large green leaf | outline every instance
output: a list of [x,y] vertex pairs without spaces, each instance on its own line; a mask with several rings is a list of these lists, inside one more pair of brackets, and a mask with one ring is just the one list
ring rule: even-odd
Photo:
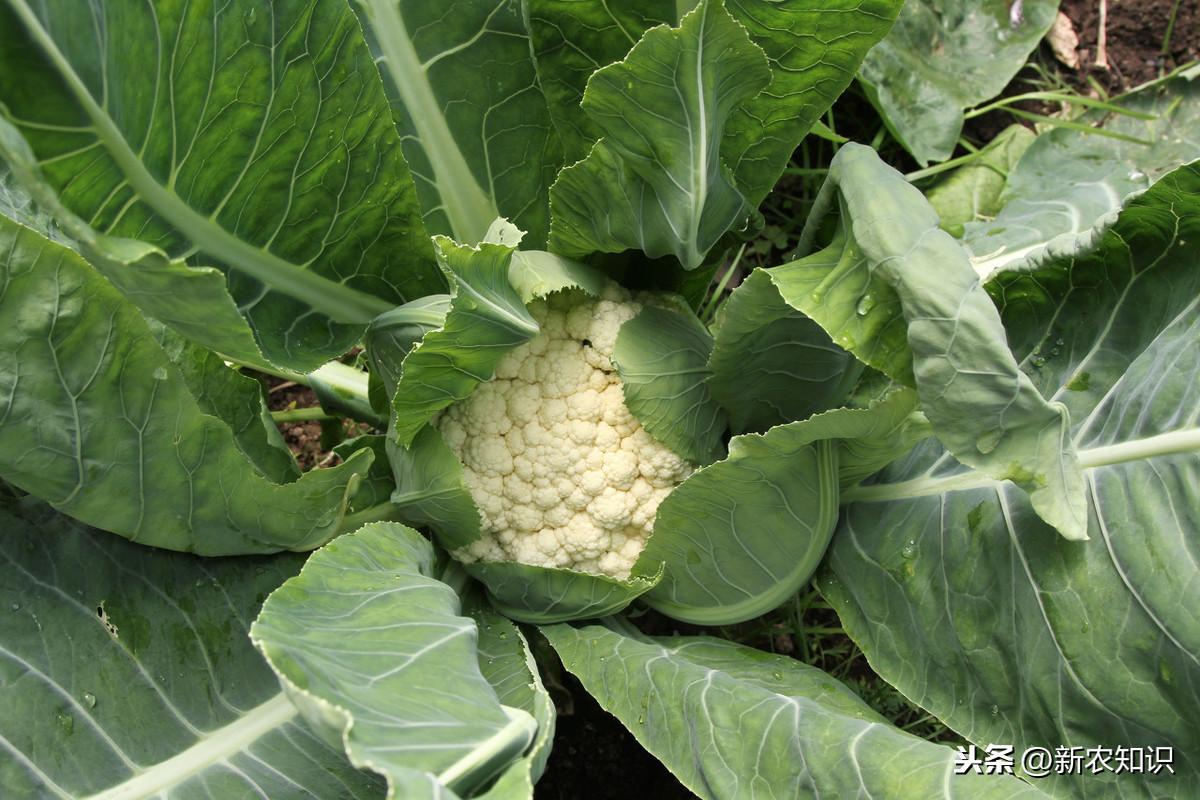
[[649,591],[662,577],[662,568],[656,565],[640,571],[635,565],[635,574],[626,580],[567,569],[541,567],[513,562],[477,562],[466,565],[467,571],[485,586],[493,606],[510,618],[525,622],[543,624],[602,617],[620,612],[635,599]]
[[389,92],[429,229],[469,245],[481,241],[496,216],[505,216],[529,233],[531,244],[544,244],[549,226],[548,189],[561,163],[561,152],[534,69],[530,43],[518,3],[510,0],[460,0],[450,8],[423,0],[353,0]]
[[[727,0],[726,9],[766,54],[772,79],[763,92],[742,102],[732,114],[722,138],[721,153],[751,207],[758,204],[776,182],[798,143],[850,82],[867,50],[885,35],[902,4],[896,0],[782,0]],[[621,60],[648,29],[660,24],[678,24],[678,15],[693,5],[672,0],[584,2],[569,0],[526,0],[525,5],[541,81],[570,164],[583,158],[605,131],[581,108],[588,79],[596,70]]]
[[371,462],[364,454],[335,468],[311,472],[281,486],[264,477],[243,453],[232,430],[193,397],[183,374],[158,344],[146,320],[74,252],[0,216],[0,349],[9,354],[0,375],[0,475],[82,521],[146,544],[209,555],[311,549],[336,534],[348,497]]
[[310,732],[245,634],[265,595],[298,570],[302,559],[294,555],[209,559],[135,546],[109,534],[88,529],[28,499],[0,507],[0,725],[0,785],[6,798],[113,798],[156,797],[184,800],[218,797],[381,797],[384,789],[374,777],[354,770],[338,749],[332,749]]
[[[62,205],[54,188],[47,183],[27,142],[16,128],[0,115],[0,165],[10,169],[22,194],[33,201],[39,218],[31,227],[84,253],[91,263],[141,309],[198,344],[248,364],[268,364],[250,327],[229,292],[225,274],[213,267],[190,267],[183,258],[173,260],[160,248],[147,242],[103,235]],[[316,369],[327,357],[324,353],[291,352],[286,365],[295,370]],[[13,217],[29,225],[27,214]]]
[[[907,380],[909,362],[924,412],[939,437],[959,461],[1001,480],[1012,480],[1029,493],[1039,514],[1069,539],[1087,538],[1083,479],[1068,432],[1071,417],[1062,402],[1045,400],[1008,350],[1000,317],[958,242],[938,227],[938,217],[921,194],[867,147],[848,143],[836,155],[801,238],[800,253],[809,247],[826,211],[836,202],[842,207],[838,235],[824,251],[768,272],[784,300],[819,322],[838,343],[897,380]],[[905,329],[907,349],[901,350],[897,330]]]
[[567,666],[606,710],[613,714],[692,791],[703,798],[876,797],[892,800],[927,800],[931,798],[1044,798],[1036,788],[1008,776],[953,775],[955,752],[950,747],[930,743],[892,727],[844,685],[823,672],[792,659],[709,637],[646,638],[624,635],[599,625],[577,628],[559,624],[541,629]]
[[832,573],[820,585],[878,673],[973,742],[1036,746],[1174,746],[1174,775],[1052,775],[1045,782],[1058,795],[1084,797],[1187,797],[1200,773],[1200,627],[1194,610],[1200,607],[1200,494],[1200,269],[1200,170],[1194,165],[1176,171],[1129,204],[1091,253],[1046,260],[1034,270],[1002,273],[991,284],[1023,366],[1043,391],[1069,406],[1075,423],[1070,432],[1086,471],[1090,542],[1069,542],[1050,535],[1019,491],[959,467],[932,444],[893,466],[873,484],[847,493],[853,500],[831,550]]
[[394,436],[388,435],[386,445],[395,485],[391,500],[402,520],[417,526],[426,526],[436,532],[440,544],[450,550],[464,547],[479,538],[481,531],[481,516],[466,484],[464,467],[436,427],[429,425],[420,430],[407,447],[397,443]]
[[1123,205],[1171,170],[1200,156],[1200,79],[1179,77],[1155,83],[1115,102],[1132,112],[1153,115],[1151,120],[1096,111],[1082,117],[1081,122],[1098,125],[1107,133],[1133,137],[1139,141],[1127,141],[1089,132],[1059,128],[1040,135],[1008,175],[995,219],[966,224],[963,238],[973,255],[972,261],[983,279],[1003,269],[1019,269],[1048,254],[1052,257],[1090,247],[1105,227],[1113,222]]
[[[868,53],[859,75],[893,133],[922,165],[950,158],[962,129],[965,110],[997,95],[1006,87],[1047,32],[1057,13],[1059,0],[1026,0],[1015,4],[1007,0],[908,0],[890,33]],[[1014,22],[1013,7],[1019,9]]]
[[267,408],[261,382],[229,366],[217,355],[193,343],[153,320],[147,320],[151,330],[166,355],[179,371],[189,391],[203,412],[221,419],[231,430],[238,446],[261,474],[278,483],[290,482],[300,476],[300,470]]
[[467,397],[479,384],[492,378],[496,365],[506,353],[536,335],[538,326],[507,277],[515,246],[486,242],[474,247],[462,245],[440,236],[434,239],[439,261],[451,281],[451,301],[442,325],[426,333],[419,343],[403,355],[399,381],[392,397],[394,434],[401,445],[408,446],[416,435],[439,411]]
[[1019,124],[1014,124],[1005,129],[983,148],[975,158],[926,191],[927,198],[938,214],[941,227],[957,237],[962,237],[968,223],[993,220],[1003,207],[1002,196],[1009,176],[1021,157],[1037,137],[1029,128]]
[[511,798],[532,799],[534,785],[545,769],[554,739],[556,716],[555,706],[541,680],[537,663],[521,630],[514,623],[484,606],[475,607],[467,611],[475,619],[479,635],[478,658],[481,672],[495,690],[502,705],[524,710],[533,716],[538,725],[537,735],[525,756],[511,766],[481,798],[488,800],[507,800]]
[[272,594],[251,629],[251,637],[280,677],[282,684],[312,724],[342,744],[353,763],[385,775],[391,798],[445,797],[445,789],[464,796],[485,784],[523,754],[533,740],[538,725],[529,712],[502,705],[493,687],[481,673],[476,649],[477,631],[474,620],[461,616],[459,598],[450,587],[433,577],[433,547],[414,530],[395,523],[374,523],[325,546],[311,557],[299,574]]
[[574,163],[586,157],[593,144],[603,135],[603,131],[584,111],[581,105],[588,79],[597,70],[622,60],[647,30],[658,25],[677,23],[675,0],[606,0],[602,2],[580,2],[576,0],[524,0],[523,6],[534,52],[540,83],[564,150],[566,163]]
[[664,577],[644,598],[651,606],[677,619],[704,625],[735,623],[766,613],[786,600],[811,578],[825,553],[836,524],[839,488],[854,485],[910,449],[915,442],[928,435],[927,426],[911,417],[916,401],[913,390],[900,390],[864,409],[838,409],[758,434],[733,437],[728,458],[696,472],[672,492],[658,509],[653,533],[634,573],[664,568]]
[[695,269],[725,232],[741,223],[752,209],[720,157],[724,128],[738,105],[757,94],[770,82],[771,72],[763,53],[719,0],[702,0],[675,28],[659,27],[647,31],[624,59],[592,74],[582,101],[584,110],[605,134],[586,159],[562,171],[551,192],[552,214],[551,249],[570,257],[637,249],[652,257],[674,255],[686,269]]
[[724,448],[722,440],[727,424],[725,411],[713,398],[706,380],[711,373],[707,363],[713,346],[712,336],[689,309],[647,306],[635,317],[623,323],[615,343],[612,360],[622,381],[625,402],[630,411],[650,435],[693,464],[708,464],[720,457]]
[[[5,117],[26,137],[40,167],[35,178],[60,203],[114,247],[141,249],[138,254],[96,260],[106,271],[127,273],[118,283],[144,310],[189,334],[200,332],[206,345],[227,350],[202,328],[211,305],[229,329],[232,295],[268,359],[300,370],[349,348],[371,317],[410,297],[436,290],[440,283],[419,216],[418,202],[376,72],[352,12],[341,3],[298,2],[270,8],[252,0],[238,0],[206,9],[178,0],[150,4],[124,0],[81,7],[71,0],[7,0],[0,8],[0,103]],[[203,289],[205,304],[184,305],[167,290],[173,285],[178,294]],[[224,293],[211,272],[195,273],[187,267],[215,265],[228,275]],[[228,331],[231,345],[244,346],[246,336]],[[149,281],[144,294],[130,272]]]
[[802,432],[783,425],[762,436],[753,433],[731,439],[729,457],[695,473],[669,495],[659,507],[652,533],[638,566],[667,565],[663,580],[646,596],[649,603],[661,612],[690,623],[718,625],[746,620],[769,611],[794,594],[818,567],[838,519],[837,446],[827,441],[815,443]]
[[905,0],[726,0],[727,9],[765,54],[773,77],[761,93],[738,106],[730,118],[721,145],[721,154],[751,206],[757,206],[773,188],[801,140],[849,84],[869,50],[887,35]]
[[723,308],[721,321],[709,361],[710,376],[706,379],[713,396],[727,410],[734,433],[763,432],[777,424],[799,420],[842,404],[862,372],[861,363],[845,350],[835,345],[819,324],[784,301],[765,271],[755,271],[734,291]]

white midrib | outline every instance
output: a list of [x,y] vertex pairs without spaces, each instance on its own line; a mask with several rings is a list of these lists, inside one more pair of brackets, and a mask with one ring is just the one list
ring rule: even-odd
[[394,306],[390,302],[353,289],[279,257],[239,238],[186,204],[180,197],[160,184],[133,151],[112,119],[98,104],[25,0],[13,0],[12,7],[31,35],[54,64],[75,98],[95,127],[99,139],[133,189],[159,214],[206,253],[262,282],[272,289],[300,300],[334,320],[347,323],[365,323]]
[[[1079,461],[1084,470],[1166,455],[1189,452],[1200,452],[1200,428],[1189,428],[1153,436],[1079,451]],[[1004,483],[974,471],[941,478],[918,478],[891,484],[881,484],[852,488],[842,494],[842,502],[879,502],[942,494],[947,492],[1000,486]]]
[[399,0],[358,0],[375,30],[375,38],[386,66],[433,171],[432,181],[438,192],[454,237],[459,243],[472,244],[482,241],[489,227],[499,214],[492,200],[479,184],[457,145],[428,79],[427,69],[418,58],[399,10]]
[[[693,161],[694,167],[693,185],[694,189],[690,237],[688,244],[689,262],[698,266],[704,255],[699,251],[699,229],[708,191],[708,147],[707,112],[704,93],[705,89],[703,74],[705,35],[703,18],[699,24],[700,30],[697,39],[697,49],[695,67],[696,94],[698,102],[699,142],[692,145],[697,149],[696,157]],[[706,7],[699,13],[707,14]]]
[[206,734],[193,745],[168,759],[148,768],[123,782],[91,796],[86,800],[137,800],[155,795],[180,784],[211,766],[243,751],[264,735],[290,721],[299,711],[282,692],[247,712],[234,722]]

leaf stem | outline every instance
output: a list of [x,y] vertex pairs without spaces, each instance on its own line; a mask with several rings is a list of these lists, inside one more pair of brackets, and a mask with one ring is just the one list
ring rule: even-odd
[[399,509],[390,502],[385,502],[345,515],[339,528],[339,534],[351,532],[368,523],[375,522],[397,520]]
[[1145,112],[1136,111],[1104,100],[1078,95],[1047,91],[1034,91],[1004,98],[964,113],[964,119],[968,120],[996,110],[1003,109],[1015,113],[1015,109],[1007,108],[1017,102],[1028,100],[1039,100],[1094,108],[1138,119],[1150,121],[1157,119],[1156,115]]
[[276,424],[311,421],[321,421],[335,418],[318,405],[313,407],[298,408],[275,411],[270,412],[272,419]]

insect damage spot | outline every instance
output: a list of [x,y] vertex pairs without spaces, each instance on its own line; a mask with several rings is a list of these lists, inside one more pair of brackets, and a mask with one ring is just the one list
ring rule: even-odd
[[114,640],[118,638],[118,627],[110,620],[104,607],[103,600],[96,608],[96,613],[98,617],[108,633]]

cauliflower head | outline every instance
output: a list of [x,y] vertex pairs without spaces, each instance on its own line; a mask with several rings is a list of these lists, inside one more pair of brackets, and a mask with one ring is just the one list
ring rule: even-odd
[[650,533],[659,503],[695,469],[647,433],[625,405],[622,384],[611,360],[620,326],[639,312],[643,303],[615,284],[609,284],[598,299],[572,289],[529,304],[529,311],[539,324],[540,334],[503,357],[492,380],[479,386],[469,398],[448,408],[434,423],[465,468],[466,483],[482,517],[482,537],[455,554],[463,561],[510,561],[627,578]]

